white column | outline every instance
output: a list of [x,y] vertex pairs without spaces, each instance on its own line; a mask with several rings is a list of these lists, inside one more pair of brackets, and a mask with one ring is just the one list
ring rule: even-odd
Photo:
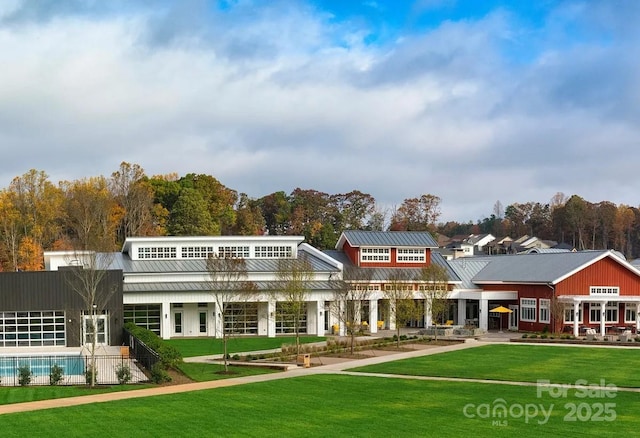
[[486,331],[488,330],[488,324],[489,310],[488,299],[479,299],[479,328]]
[[370,311],[369,323],[370,333],[377,333],[378,329],[377,330],[378,312],[378,301],[377,299],[375,300],[369,300],[369,313]]
[[424,301],[424,314],[425,328],[429,328],[433,325],[431,309],[430,302],[427,298]]
[[579,330],[580,308],[580,303],[575,300],[573,302],[573,308],[572,310],[574,319],[573,324],[573,335],[576,337],[580,336],[579,335]]
[[396,329],[395,316],[395,303],[393,303],[391,299],[390,301],[389,310],[389,321],[388,326],[390,330],[394,330]]
[[601,310],[600,329],[601,335],[604,336],[605,334],[605,310],[606,302],[601,302]]
[[458,325],[466,325],[466,299],[458,299],[458,303],[457,322]]
[[338,318],[339,330],[339,336],[346,336],[346,328],[344,315],[346,311],[346,305],[344,301],[338,301],[337,304],[339,307],[339,313],[340,317]]
[[161,316],[162,320],[161,327],[161,334],[163,339],[170,339],[172,331],[171,328],[171,307],[169,302],[162,302],[161,307]]
[[214,326],[215,324],[214,336],[217,338],[223,338],[223,319],[222,310],[220,306],[216,303],[213,304]]
[[308,334],[314,334],[312,335],[322,336],[324,333],[324,301],[311,301],[307,303],[307,326]]
[[267,337],[276,337],[276,301],[268,300],[267,325]]

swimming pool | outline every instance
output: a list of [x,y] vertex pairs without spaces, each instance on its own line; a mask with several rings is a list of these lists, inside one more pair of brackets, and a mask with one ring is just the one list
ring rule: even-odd
[[17,376],[19,367],[29,365],[31,372],[34,377],[41,376],[49,376],[52,366],[57,365],[62,368],[65,376],[76,375],[83,375],[85,371],[85,361],[83,356],[79,355],[19,355],[15,356],[0,356],[0,378]]

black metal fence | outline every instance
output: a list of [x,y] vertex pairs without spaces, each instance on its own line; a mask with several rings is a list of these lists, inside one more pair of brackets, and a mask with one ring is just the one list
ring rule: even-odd
[[[0,386],[19,386],[70,385],[85,385],[90,383],[91,374],[87,371],[92,370],[92,361],[91,356],[77,355],[25,355],[0,357]],[[108,385],[119,384],[124,376],[129,375],[128,383],[140,383],[148,380],[144,373],[137,365],[136,361],[125,355],[95,355],[96,385]]]
[[137,362],[147,370],[151,370],[156,363],[160,361],[160,356],[152,349],[139,339],[133,335],[127,330],[125,328],[123,339],[125,345],[129,347],[129,354],[133,356]]

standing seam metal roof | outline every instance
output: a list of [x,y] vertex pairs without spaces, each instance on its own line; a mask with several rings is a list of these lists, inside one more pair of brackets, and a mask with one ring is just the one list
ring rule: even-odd
[[353,246],[367,246],[424,247],[434,248],[439,247],[437,243],[429,232],[405,231],[391,231],[387,232],[377,231],[370,231],[348,230],[343,232],[345,239]]

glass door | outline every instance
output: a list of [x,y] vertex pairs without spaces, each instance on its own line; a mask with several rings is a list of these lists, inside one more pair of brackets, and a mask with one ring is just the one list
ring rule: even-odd
[[83,339],[85,345],[90,345],[93,343],[94,335],[94,326],[95,328],[95,333],[96,345],[106,345],[108,338],[108,332],[107,315],[101,314],[103,315],[83,315]]
[[519,316],[519,306],[517,305],[509,305],[509,309],[513,311],[509,315],[509,330],[518,330]]

